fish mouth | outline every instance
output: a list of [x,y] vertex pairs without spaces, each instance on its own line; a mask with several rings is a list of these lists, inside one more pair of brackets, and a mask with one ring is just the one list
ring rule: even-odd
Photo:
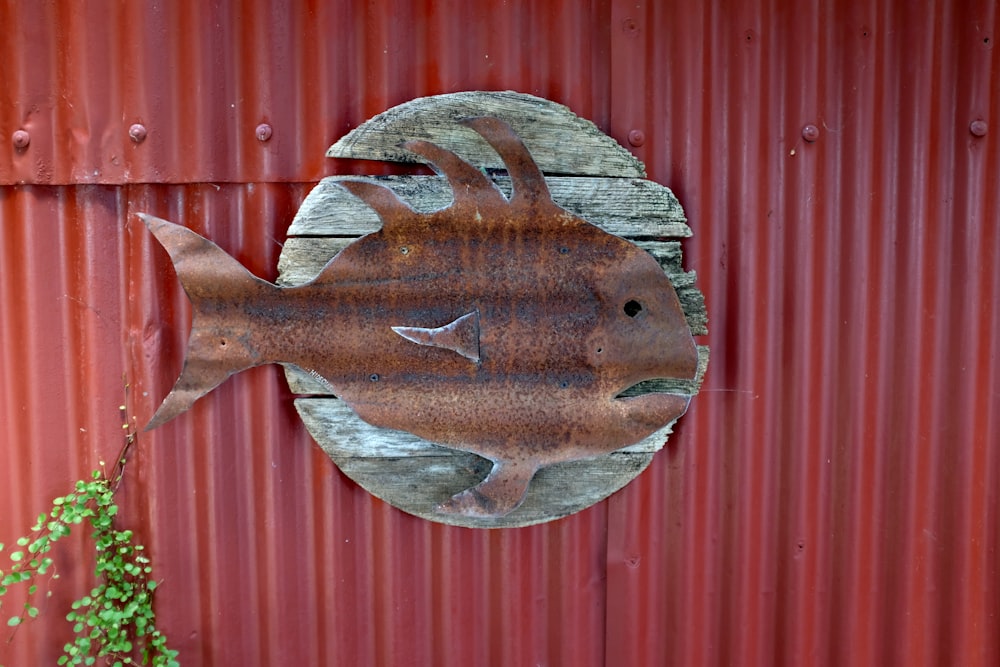
[[619,399],[628,398],[648,394],[663,393],[692,395],[697,393],[698,385],[696,379],[669,378],[657,378],[644,380],[630,386],[618,393],[614,398]]

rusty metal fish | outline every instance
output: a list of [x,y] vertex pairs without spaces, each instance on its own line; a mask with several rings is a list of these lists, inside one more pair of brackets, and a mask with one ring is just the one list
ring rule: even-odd
[[494,462],[484,481],[441,503],[438,511],[485,517],[502,517],[520,504],[536,471],[542,466],[604,454],[637,442],[685,413],[689,396],[659,393],[620,398],[622,391],[646,379],[695,377],[698,354],[673,287],[654,258],[633,244],[605,232],[554,204],[535,160],[509,125],[495,118],[483,117],[460,121],[483,137],[503,159],[514,185],[509,201],[487,176],[454,153],[426,141],[408,141],[403,147],[427,159],[448,179],[455,200],[449,207],[430,213],[416,212],[385,187],[365,180],[338,183],[377,212],[383,227],[346,247],[307,285],[283,288],[256,278],[212,242],[181,226],[144,214],[142,219],[169,254],[193,306],[193,321],[183,371],[147,428],[153,428],[177,416],[232,374],[263,363],[290,363],[321,377],[363,420],[380,427],[403,430],[448,447],[475,453]]

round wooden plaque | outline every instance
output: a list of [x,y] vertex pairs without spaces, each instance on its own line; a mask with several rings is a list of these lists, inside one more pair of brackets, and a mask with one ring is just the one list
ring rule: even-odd
[[[329,149],[327,156],[414,163],[420,158],[398,146],[408,139],[425,139],[454,152],[481,169],[504,169],[498,155],[483,141],[469,132],[455,132],[457,119],[475,116],[494,116],[511,124],[546,177],[554,202],[608,232],[632,241],[656,257],[675,287],[693,336],[707,333],[704,301],[692,272],[683,272],[679,238],[691,236],[682,208],[669,189],[646,179],[643,165],[614,140],[564,106],[533,96],[510,92],[468,92],[416,99],[384,112],[356,128]],[[500,519],[436,513],[435,506],[484,479],[493,463],[474,454],[439,446],[405,432],[376,428],[366,423],[332,394],[322,379],[287,365],[286,375],[297,409],[312,436],[347,476],[377,497],[409,513],[433,521],[469,527],[491,528],[524,526],[557,519],[590,506],[622,488],[645,468],[670,434],[672,423],[636,444],[603,456],[542,467],[531,483],[524,503]],[[304,201],[291,226],[279,260],[280,286],[300,285],[313,279],[335,254],[364,234],[378,230],[382,224],[373,210],[335,183],[355,176],[338,176],[322,180]],[[437,176],[392,176],[377,178],[418,211],[433,211],[449,205],[453,196],[445,179]],[[646,382],[634,392],[666,391],[691,395],[698,392],[708,360],[708,347],[700,347],[697,379]],[[493,178],[504,193],[510,195],[510,179],[503,174]]]

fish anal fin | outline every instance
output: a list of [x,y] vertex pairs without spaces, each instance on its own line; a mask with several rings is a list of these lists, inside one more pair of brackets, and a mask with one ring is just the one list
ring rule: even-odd
[[477,485],[459,493],[437,506],[436,510],[441,513],[487,518],[499,518],[505,516],[521,505],[526,495],[530,483],[538,469],[538,463],[532,460],[497,460],[487,477]]
[[420,345],[449,349],[476,363],[480,362],[480,330],[478,309],[470,312],[443,326],[432,328],[393,326],[392,330],[405,339]]

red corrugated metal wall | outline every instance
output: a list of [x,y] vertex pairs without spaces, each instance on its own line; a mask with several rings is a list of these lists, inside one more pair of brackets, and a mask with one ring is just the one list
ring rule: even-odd
[[[524,529],[478,532],[426,523],[377,502],[340,474],[304,431],[277,369],[255,369],[233,379],[183,418],[141,438],[122,488],[123,522],[137,529],[155,555],[160,622],[185,665],[994,665],[1000,662],[1000,575],[998,571],[1000,362],[1000,137],[997,3],[933,1],[570,2],[72,3],[0,1],[0,463],[0,541],[11,543],[51,498],[119,449],[123,374],[132,384],[129,410],[144,422],[179,370],[189,310],[172,271],[132,213],[150,211],[203,231],[262,277],[273,278],[284,232],[307,190],[325,174],[385,168],[323,159],[326,146],[366,118],[415,96],[474,89],[516,89],[562,102],[624,143],[633,129],[645,135],[632,149],[685,205],[696,236],[685,242],[686,266],[698,272],[710,314],[712,361],[702,393],[646,474],[610,500],[560,522]],[[86,585],[88,565],[79,540],[57,554],[61,578],[37,619],[0,646],[4,665],[53,664],[70,628],[60,619]],[[136,145],[127,132],[143,123],[148,139]],[[12,146],[17,129],[30,133],[27,149]],[[261,122],[274,128],[267,143],[254,136]]]

